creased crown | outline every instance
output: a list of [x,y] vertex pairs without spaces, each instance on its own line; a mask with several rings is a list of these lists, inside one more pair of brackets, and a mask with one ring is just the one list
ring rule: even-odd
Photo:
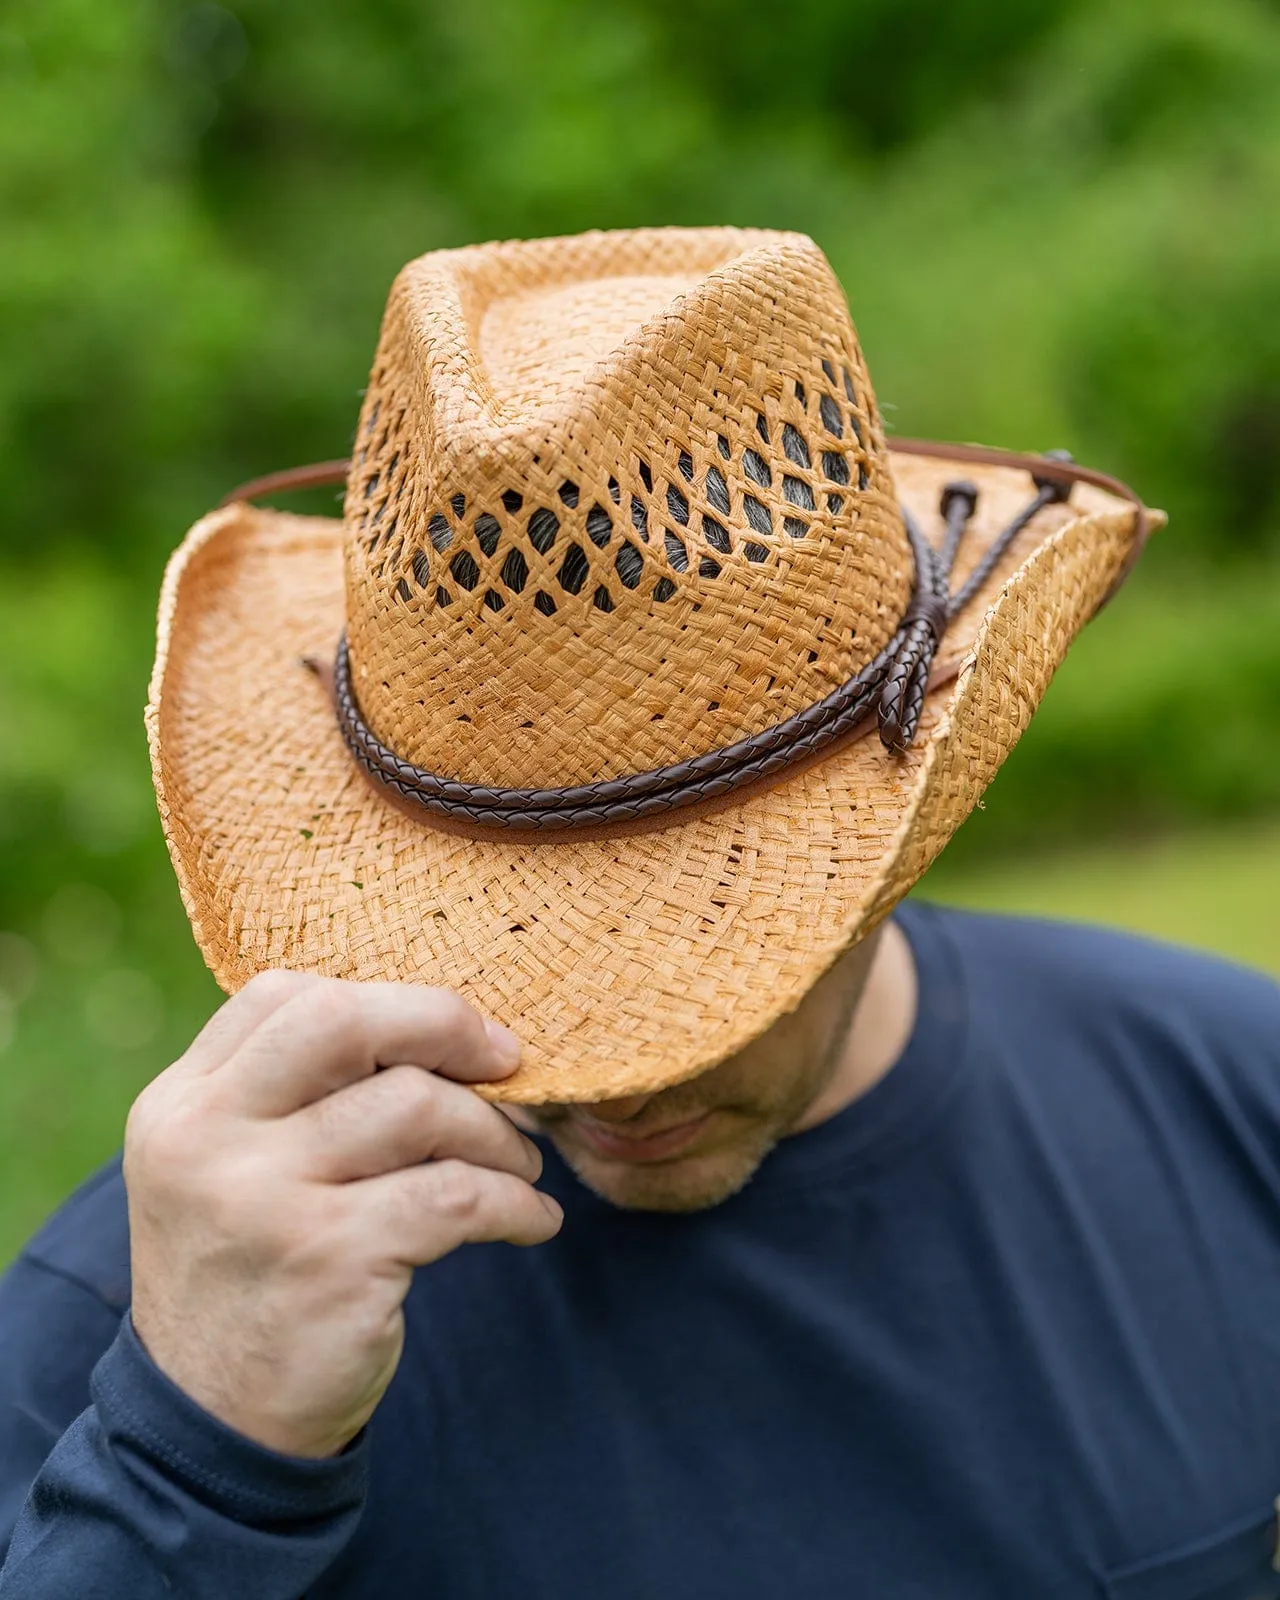
[[821,251],[804,235],[725,228],[643,230],[435,252],[407,265],[394,284],[362,413],[346,503],[346,590],[353,682],[368,725],[401,756],[444,777],[503,787],[563,786],[668,765],[762,730],[821,698],[872,658],[892,635],[912,589],[913,563],[893,491],[878,412],[842,292]]

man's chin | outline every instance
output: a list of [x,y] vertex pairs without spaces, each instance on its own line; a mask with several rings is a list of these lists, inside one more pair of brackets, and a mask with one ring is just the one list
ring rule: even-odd
[[698,1211],[714,1207],[742,1189],[749,1182],[774,1143],[773,1138],[751,1147],[695,1154],[665,1162],[631,1162],[599,1156],[571,1138],[559,1139],[556,1129],[548,1130],[560,1153],[582,1183],[601,1198],[622,1209],[674,1213]]

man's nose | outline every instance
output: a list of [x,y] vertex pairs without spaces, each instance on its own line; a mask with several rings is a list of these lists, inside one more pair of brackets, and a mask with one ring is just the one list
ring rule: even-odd
[[593,1103],[582,1108],[584,1112],[595,1120],[612,1123],[620,1123],[634,1118],[645,1108],[653,1097],[649,1095],[637,1095]]

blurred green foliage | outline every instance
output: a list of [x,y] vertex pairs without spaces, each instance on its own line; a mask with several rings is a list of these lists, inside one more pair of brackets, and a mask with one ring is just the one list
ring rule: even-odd
[[[639,224],[727,221],[799,228],[819,239],[844,282],[891,428],[1031,448],[1059,446],[1129,479],[1172,516],[1130,588],[1082,639],[1026,739],[951,852],[960,865],[1077,836],[1126,835],[1280,809],[1280,4],[1266,0],[792,0],[784,10],[716,0],[227,0],[7,0],[0,21],[0,922],[0,1048],[0,1167],[15,1171],[58,1143],[73,1164],[98,1139],[92,1073],[60,1074],[63,1057],[100,1054],[118,1087],[154,1069],[214,997],[190,944],[154,819],[141,728],[155,595],[165,557],[188,525],[240,478],[346,449],[390,278],[415,253],[474,240]],[[70,904],[115,929],[85,966],[55,933]]]

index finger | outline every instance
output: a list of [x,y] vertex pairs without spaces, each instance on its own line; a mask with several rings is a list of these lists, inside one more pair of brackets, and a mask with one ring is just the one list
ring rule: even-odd
[[186,1073],[205,1074],[219,1067],[270,1014],[318,982],[325,981],[313,975],[281,969],[267,969],[257,974],[213,1013],[173,1067]]
[[519,1063],[519,1041],[499,1024],[485,1019],[453,991],[406,984],[325,979],[316,983],[265,1016],[240,1044],[218,1073],[221,1085],[245,1114],[264,1117],[284,1116],[384,1067],[410,1064],[462,1082],[494,1081],[509,1075]]

